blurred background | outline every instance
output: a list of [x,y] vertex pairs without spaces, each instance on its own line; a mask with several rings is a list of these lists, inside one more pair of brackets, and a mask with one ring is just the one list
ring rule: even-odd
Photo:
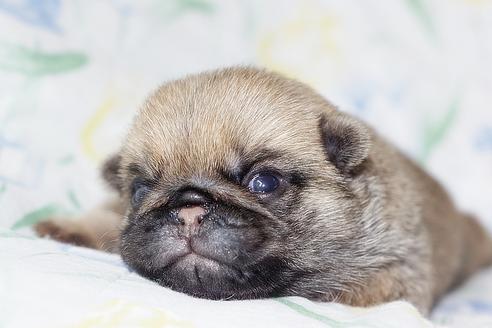
[[116,151],[135,112],[148,94],[161,83],[190,73],[233,65],[256,65],[280,72],[308,83],[341,109],[366,120],[385,136],[433,173],[450,191],[460,207],[475,214],[492,229],[492,0],[392,0],[338,1],[292,0],[288,1],[216,0],[89,1],[31,0],[18,1],[0,0],[0,228],[27,231],[30,225],[48,216],[84,211],[103,199],[105,192],[97,169],[106,155]]

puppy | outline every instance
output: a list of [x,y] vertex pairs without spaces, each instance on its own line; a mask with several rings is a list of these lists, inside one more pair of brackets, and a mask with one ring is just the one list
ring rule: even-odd
[[163,285],[194,296],[215,299],[247,299],[294,295],[321,301],[336,301],[356,306],[367,306],[397,299],[406,299],[426,314],[441,295],[480,268],[492,262],[492,241],[475,220],[457,210],[442,187],[414,163],[365,124],[340,111],[307,86],[276,74],[250,68],[231,68],[191,76],[163,85],[146,102],[137,116],[120,151],[104,164],[103,176],[118,194],[117,198],[76,221],[53,220],[40,223],[35,227],[39,235],[86,246],[120,253],[127,265],[138,273]]

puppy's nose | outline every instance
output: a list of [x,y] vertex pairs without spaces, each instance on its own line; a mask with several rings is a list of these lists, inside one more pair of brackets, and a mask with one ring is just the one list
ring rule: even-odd
[[203,192],[193,189],[187,189],[177,193],[175,196],[174,201],[172,205],[176,208],[194,206],[198,205],[202,206],[210,201],[208,196]]
[[178,215],[177,213],[179,219],[182,224],[188,227],[193,231],[195,231],[201,223],[203,219],[203,217],[206,212],[206,210],[201,206],[193,206],[191,207],[184,207],[180,209],[179,208]]
[[194,189],[189,189],[178,192],[174,200],[174,206],[178,208],[177,216],[179,221],[182,226],[180,230],[182,234],[189,237],[196,234],[202,222],[203,218],[207,213],[207,207],[206,205],[209,201],[208,196],[204,193]]

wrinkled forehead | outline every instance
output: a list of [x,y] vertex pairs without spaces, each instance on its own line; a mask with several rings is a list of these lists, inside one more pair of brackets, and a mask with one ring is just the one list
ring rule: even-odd
[[194,172],[220,169],[224,165],[231,165],[245,157],[253,157],[270,152],[278,154],[293,154],[308,151],[319,138],[318,123],[318,114],[308,108],[317,106],[290,85],[279,85],[269,81],[253,81],[246,79],[199,76],[171,83],[162,87],[150,97],[135,120],[126,144],[127,154],[137,162],[143,162],[158,169],[181,174],[185,171]]

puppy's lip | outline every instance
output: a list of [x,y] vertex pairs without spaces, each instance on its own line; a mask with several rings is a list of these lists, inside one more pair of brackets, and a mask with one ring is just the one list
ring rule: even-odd
[[[180,266],[184,270],[195,270],[195,274],[198,267],[205,268],[211,272],[219,272],[225,269],[235,272],[238,277],[244,277],[244,273],[239,269],[232,265],[224,262],[217,259],[206,256],[190,250],[191,251],[176,258],[164,268],[167,270],[172,270]],[[197,279],[198,281],[201,279]]]
[[224,264],[219,261],[199,254],[195,252],[190,252],[180,258],[180,261],[188,261],[196,263],[202,262],[204,263],[216,265],[220,266],[224,266]]
[[179,256],[166,266],[166,268],[171,268],[175,266],[179,263],[184,261],[188,261],[192,262],[197,263],[201,262],[209,264],[214,264],[223,267],[225,266],[231,268],[231,266],[218,260],[202,255],[194,251],[190,250],[190,251],[180,256]]

